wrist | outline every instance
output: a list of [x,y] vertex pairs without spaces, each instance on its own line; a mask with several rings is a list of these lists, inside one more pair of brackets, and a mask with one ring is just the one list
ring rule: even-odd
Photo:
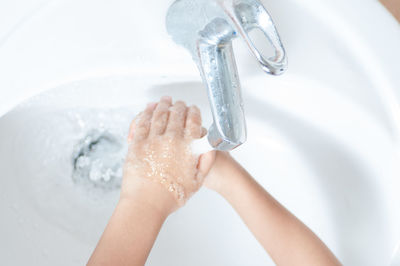
[[156,213],[161,216],[165,216],[166,217],[177,209],[178,205],[176,200],[172,194],[168,191],[160,184],[144,178],[134,178],[136,179],[129,180],[129,184],[125,183],[122,188],[121,191],[120,199],[118,204],[128,205],[133,207],[138,206],[145,208]]
[[205,180],[205,185],[209,188],[215,191],[223,196],[227,194],[231,187],[235,185],[240,177],[243,176],[244,169],[240,166],[240,164],[235,161],[228,152],[224,152],[218,151],[215,160],[214,164]]

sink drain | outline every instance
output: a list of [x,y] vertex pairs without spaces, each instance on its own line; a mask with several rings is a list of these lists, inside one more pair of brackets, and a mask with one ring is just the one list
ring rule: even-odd
[[122,137],[118,137],[107,131],[92,130],[75,146],[73,157],[73,173],[72,177],[75,183],[85,185],[106,189],[116,189],[120,188],[122,177],[122,171],[126,150],[125,143]]

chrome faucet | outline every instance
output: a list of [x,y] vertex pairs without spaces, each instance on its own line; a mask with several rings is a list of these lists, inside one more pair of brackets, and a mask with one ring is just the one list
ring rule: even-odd
[[[214,121],[209,130],[208,140],[212,147],[219,150],[232,150],[246,141],[246,126],[240,84],[231,41],[238,36],[244,40],[266,73],[278,75],[284,72],[287,67],[287,60],[285,50],[270,15],[258,0],[177,0],[170,7],[167,14],[166,23],[168,32],[176,43],[181,45],[189,50],[200,71],[203,81],[207,88],[210,105]],[[274,49],[275,53],[274,57],[266,58],[255,45],[248,33],[255,29],[261,30]]]

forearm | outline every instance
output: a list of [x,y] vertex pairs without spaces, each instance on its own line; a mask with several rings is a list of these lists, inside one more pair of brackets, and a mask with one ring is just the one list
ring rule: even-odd
[[225,175],[227,184],[221,187],[220,193],[235,209],[252,232],[277,265],[341,265],[334,256],[318,237],[260,186],[242,167],[230,158],[225,158],[225,160],[230,160],[229,167],[224,167],[223,173],[218,173]]
[[145,264],[147,257],[162,226],[169,213],[152,205],[152,202],[158,202],[160,199],[151,199],[152,195],[143,195],[144,191],[138,191],[132,196],[121,198],[99,242],[87,265],[132,265],[136,266]]

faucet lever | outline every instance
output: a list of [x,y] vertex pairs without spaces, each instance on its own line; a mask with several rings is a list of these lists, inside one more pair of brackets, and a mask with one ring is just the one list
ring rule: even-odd
[[[287,69],[287,60],[286,53],[275,26],[270,15],[263,5],[257,0],[241,0],[237,1],[227,0],[218,0],[220,5],[231,20],[234,28],[243,39],[266,73],[274,75],[280,75]],[[265,58],[250,38],[249,33],[255,29],[261,30],[264,35],[273,47],[275,52],[274,57],[269,58]]]

